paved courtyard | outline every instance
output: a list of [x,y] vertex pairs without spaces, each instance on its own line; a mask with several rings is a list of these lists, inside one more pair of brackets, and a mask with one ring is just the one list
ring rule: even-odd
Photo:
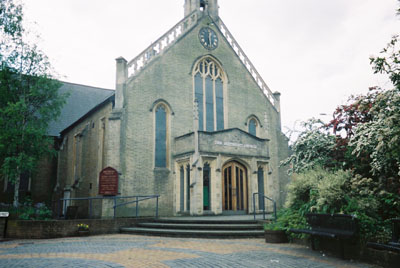
[[15,240],[0,243],[0,267],[56,268],[61,267],[94,267],[98,268],[105,267],[191,267],[265,267],[280,268],[299,267],[319,268],[344,267],[348,268],[365,267],[378,267],[370,265],[328,257],[318,252],[314,252],[303,246],[288,244],[267,244],[261,239],[237,239],[233,240],[213,239],[169,238],[118,234],[109,235],[40,240]]

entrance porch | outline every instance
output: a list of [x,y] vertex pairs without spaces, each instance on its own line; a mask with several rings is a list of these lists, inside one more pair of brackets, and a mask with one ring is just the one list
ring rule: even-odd
[[[274,193],[271,187],[270,178],[268,139],[261,139],[239,129],[229,129],[221,131],[209,132],[198,131],[175,138],[175,193],[174,206],[176,215],[206,216],[211,215],[226,215],[245,216],[253,212],[253,194],[258,192],[261,196],[266,195],[273,197],[280,193]],[[255,207],[257,213],[265,206],[263,198],[259,199],[257,194]]]

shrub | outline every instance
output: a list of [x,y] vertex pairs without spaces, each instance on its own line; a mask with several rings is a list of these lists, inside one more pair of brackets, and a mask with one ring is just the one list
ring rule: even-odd
[[26,197],[23,203],[21,204],[19,208],[14,211],[10,211],[10,213],[14,213],[18,215],[18,219],[25,220],[48,220],[52,218],[52,211],[43,203],[38,203],[34,205],[29,197]]
[[315,168],[295,175],[288,187],[288,192],[287,201],[285,205],[286,208],[280,211],[277,223],[284,228],[303,228],[306,224],[305,214],[310,212],[323,213],[340,213],[356,215],[359,221],[360,229],[360,241],[364,242],[370,240],[382,242],[389,240],[390,236],[391,223],[390,219],[396,217],[400,214],[400,197],[385,190],[384,186],[370,178],[363,178],[358,175],[353,177],[350,171],[345,171],[341,170],[333,171],[327,170],[320,167]]

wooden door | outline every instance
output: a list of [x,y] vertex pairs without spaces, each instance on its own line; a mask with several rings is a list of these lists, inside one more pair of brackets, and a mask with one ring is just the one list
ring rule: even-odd
[[222,194],[223,210],[229,210],[234,211],[247,210],[248,208],[247,195],[248,197],[247,188],[247,171],[243,166],[236,162],[232,162],[223,167],[222,182]]

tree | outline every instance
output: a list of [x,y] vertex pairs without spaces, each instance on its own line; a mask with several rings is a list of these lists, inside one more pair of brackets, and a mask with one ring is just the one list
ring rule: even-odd
[[53,78],[51,66],[46,56],[36,45],[25,42],[27,32],[23,26],[23,6],[15,0],[1,0],[0,5],[0,34],[2,38],[0,42],[0,127],[0,173],[2,178],[14,183],[14,206],[17,207],[19,203],[19,187],[21,173],[33,173],[39,159],[49,153],[54,153],[51,138],[47,136],[48,123],[55,119],[60,113],[62,106],[65,102],[66,97],[57,93],[61,84]]
[[297,139],[291,147],[292,155],[281,163],[284,165],[290,165],[289,173],[300,173],[317,166],[330,167],[335,167],[338,163],[332,162],[333,158],[332,155],[336,144],[335,141],[335,136],[325,130],[325,125],[322,121],[315,119],[311,119],[303,123],[303,127],[305,130],[301,132]]
[[394,180],[399,186],[400,170],[400,55],[399,36],[395,36],[381,53],[381,57],[374,57],[370,59],[375,73],[380,73],[387,74],[394,88],[385,90],[378,88],[375,89],[374,102],[370,110],[371,120],[357,127],[354,135],[350,140],[350,145],[354,146],[353,154],[357,156],[364,152],[369,152],[371,159],[371,171],[387,183]]

